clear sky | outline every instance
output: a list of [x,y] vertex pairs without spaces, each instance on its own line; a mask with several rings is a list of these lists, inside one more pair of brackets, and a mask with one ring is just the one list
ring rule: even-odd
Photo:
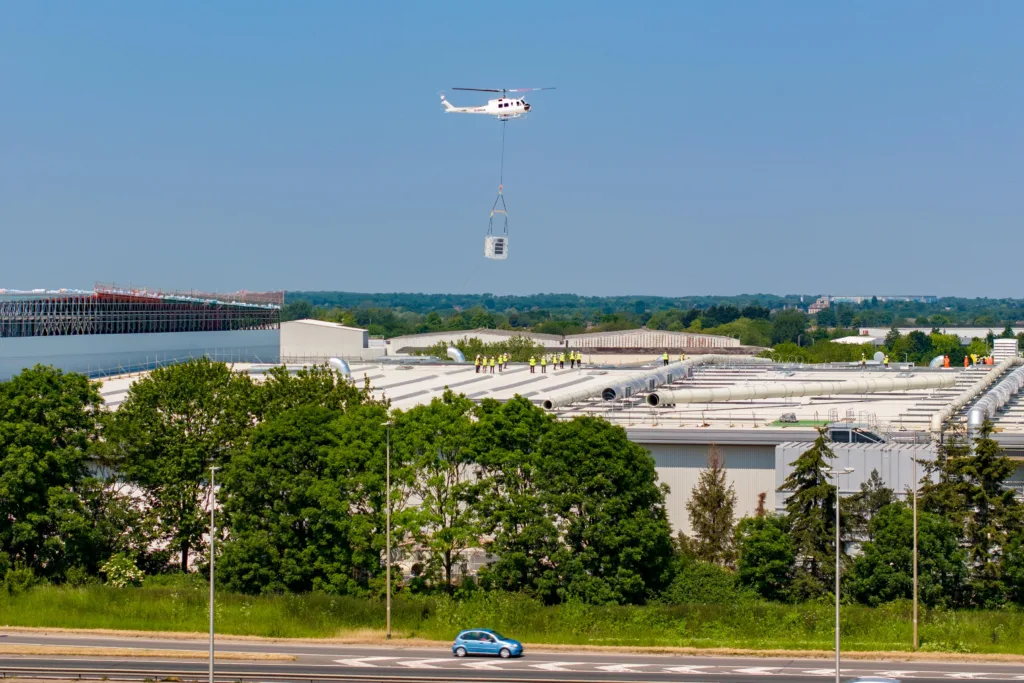
[[[1024,297],[1020,258],[1024,244],[1024,127],[1024,2],[578,2],[246,2],[158,2],[6,3],[0,11],[0,287],[89,287],[95,279],[182,288],[687,295],[752,292],[905,293]],[[530,117],[508,124],[504,191],[510,214],[510,259],[485,262],[482,243],[498,182],[501,123],[441,113],[438,90],[458,105],[482,101],[450,87],[558,87],[533,96]]]

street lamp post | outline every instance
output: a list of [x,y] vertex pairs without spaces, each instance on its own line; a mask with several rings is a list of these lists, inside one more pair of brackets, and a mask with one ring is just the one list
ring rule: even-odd
[[918,497],[917,492],[918,488],[916,446],[915,442],[913,461],[913,475],[914,479],[913,502],[913,650],[916,652],[919,646],[918,627]]
[[390,431],[393,424],[390,420],[383,424],[386,428],[386,639],[391,640],[391,506],[390,495],[391,491],[390,482]]
[[215,536],[216,532],[215,521],[216,496],[215,481],[215,471],[220,468],[210,466],[210,545],[209,584],[210,591],[209,600],[209,683],[214,683],[214,667],[215,637],[214,633],[215,621],[215,587],[214,583],[215,569]]
[[823,470],[826,474],[835,478],[836,484],[835,518],[836,536],[835,575],[835,683],[840,683],[841,668],[840,641],[840,560],[841,548],[840,525],[840,501],[839,476],[852,473],[855,469],[847,467],[840,471],[830,468]]

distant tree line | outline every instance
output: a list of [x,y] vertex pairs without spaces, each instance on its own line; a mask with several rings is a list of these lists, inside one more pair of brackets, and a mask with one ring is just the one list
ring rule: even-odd
[[[127,586],[143,575],[204,569],[209,559],[208,516],[210,466],[219,467],[218,578],[227,589],[249,594],[299,592],[378,596],[385,590],[385,453],[390,441],[394,555],[412,561],[412,578],[403,583],[395,571],[395,590],[418,592],[516,591],[553,603],[574,599],[596,604],[819,600],[832,590],[835,488],[824,472],[833,456],[824,433],[794,464],[784,516],[765,509],[762,494],[755,515],[735,521],[736,494],[727,483],[727,465],[715,448],[687,503],[693,536],[672,535],[665,511],[666,486],[658,482],[653,458],[619,428],[593,416],[558,421],[525,399],[473,402],[453,392],[404,412],[323,366],[291,374],[279,367],[258,383],[220,363],[197,360],[155,371],[134,383],[117,411],[105,411],[97,382],[49,368],[33,368],[0,385],[0,574],[9,590],[39,581],[75,585],[101,580]],[[1024,604],[1024,555],[1021,505],[1004,485],[1014,468],[985,426],[973,444],[957,432],[941,446],[937,462],[923,464],[920,515],[922,601],[930,605],[969,606]],[[841,502],[846,594],[869,605],[910,597],[910,511],[875,475],[859,494]],[[468,551],[487,552],[487,564],[474,579],[464,577]]]

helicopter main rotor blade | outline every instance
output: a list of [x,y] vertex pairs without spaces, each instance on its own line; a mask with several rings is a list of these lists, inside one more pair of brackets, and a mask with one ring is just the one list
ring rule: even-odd
[[453,87],[452,90],[468,91],[491,92],[505,92],[504,90],[498,89],[487,89],[471,88],[467,88]]
[[507,92],[526,92],[548,90],[552,90],[557,89],[554,87],[541,87],[537,88],[530,88],[512,89],[508,89]]

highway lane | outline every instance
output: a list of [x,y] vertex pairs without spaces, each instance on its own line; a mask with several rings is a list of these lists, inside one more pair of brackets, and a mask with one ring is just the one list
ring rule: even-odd
[[[233,673],[259,677],[260,681],[271,681],[279,674],[352,675],[411,678],[417,680],[452,680],[457,679],[583,681],[602,683],[613,681],[687,681],[691,683],[753,683],[756,678],[802,681],[832,677],[834,672],[832,659],[789,659],[741,657],[693,657],[673,655],[598,653],[579,651],[545,651],[528,647],[527,656],[516,659],[477,658],[455,659],[446,647],[353,646],[330,644],[243,641],[218,638],[218,649],[239,652],[270,652],[295,655],[294,662],[218,661],[217,670],[227,679]],[[1024,664],[901,662],[846,660],[842,670],[843,677],[888,676],[905,680],[952,682],[959,680],[1024,681]],[[200,675],[207,669],[205,660],[91,657],[19,656],[0,653],[0,669],[25,666],[57,668],[73,668],[165,671],[167,675]],[[90,647],[151,648],[205,652],[207,641],[154,638],[134,638],[31,633],[7,633],[0,644]]]

